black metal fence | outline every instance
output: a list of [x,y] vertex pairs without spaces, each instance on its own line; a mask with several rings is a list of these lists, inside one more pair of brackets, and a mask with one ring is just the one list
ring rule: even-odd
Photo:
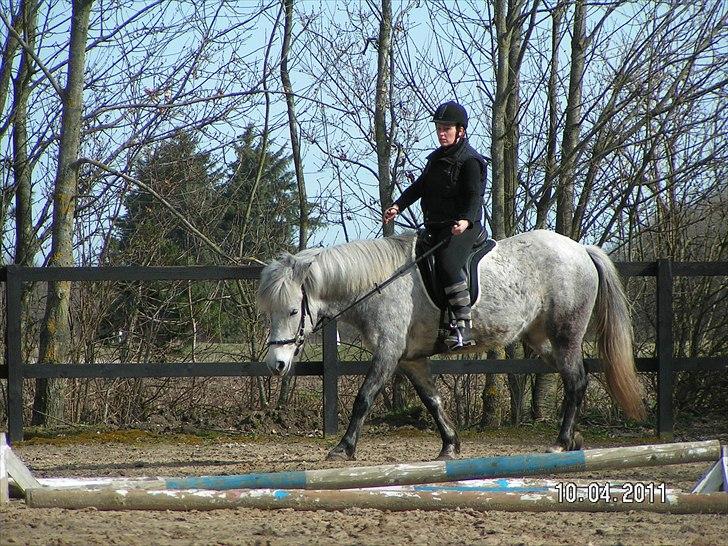
[[[245,362],[109,364],[34,364],[23,362],[21,350],[21,300],[23,283],[43,281],[200,281],[247,280],[260,278],[261,267],[119,267],[97,268],[28,268],[11,265],[0,269],[0,281],[5,281],[6,299],[6,344],[5,363],[0,366],[0,378],[7,380],[8,433],[11,441],[20,441],[23,437],[23,380],[37,378],[105,378],[267,376],[269,372],[265,364],[260,362]],[[638,371],[657,373],[657,397],[658,413],[656,431],[662,437],[671,437],[673,430],[673,384],[675,371],[713,371],[728,368],[728,355],[719,357],[675,358],[674,353],[673,330],[673,278],[677,276],[728,276],[728,262],[675,263],[667,260],[654,262],[618,263],[617,267],[623,277],[657,277],[655,358],[637,358]],[[368,362],[342,362],[338,360],[336,324],[332,321],[324,327],[322,360],[296,365],[292,372],[297,375],[321,376],[323,380],[324,433],[328,435],[337,433],[338,376],[367,374]],[[524,373],[549,373],[554,371],[539,359],[431,360],[433,374]],[[594,359],[585,359],[587,371],[596,372],[603,370],[601,363]]]

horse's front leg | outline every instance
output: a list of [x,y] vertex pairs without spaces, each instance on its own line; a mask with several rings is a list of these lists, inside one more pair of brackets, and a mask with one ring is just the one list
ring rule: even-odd
[[404,361],[400,363],[401,368],[413,385],[419,397],[433,418],[442,437],[442,448],[438,456],[438,460],[454,459],[460,452],[460,440],[453,424],[444,409],[434,380],[432,376],[429,362],[423,359],[414,361]]
[[341,459],[351,460],[355,458],[356,445],[364,422],[376,398],[382,390],[385,384],[393,375],[396,368],[398,357],[379,351],[372,358],[372,365],[357,395],[353,406],[351,418],[346,432],[338,444],[329,453],[326,459],[331,460]]

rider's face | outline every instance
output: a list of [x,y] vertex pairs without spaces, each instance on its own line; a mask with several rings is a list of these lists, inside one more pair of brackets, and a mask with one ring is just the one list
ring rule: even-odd
[[457,142],[458,138],[462,136],[462,129],[459,130],[456,125],[441,123],[436,123],[436,133],[440,146],[451,146]]

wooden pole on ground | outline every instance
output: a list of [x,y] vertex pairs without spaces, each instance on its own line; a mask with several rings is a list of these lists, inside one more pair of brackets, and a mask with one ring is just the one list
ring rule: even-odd
[[92,508],[104,510],[204,510],[241,508],[316,510],[341,510],[353,507],[396,511],[419,510],[461,509],[540,512],[551,511],[597,512],[644,511],[683,514],[706,513],[728,514],[728,497],[725,493],[697,494],[670,493],[663,498],[643,499],[639,502],[624,502],[621,494],[609,500],[592,501],[587,499],[576,499],[572,502],[562,502],[556,492],[534,493],[513,493],[446,490],[442,491],[312,490],[239,490],[213,491],[185,490],[171,491],[152,491],[143,489],[117,490],[103,489],[97,490],[49,489],[42,488],[26,491],[26,502],[30,507],[75,509]]
[[717,460],[720,454],[720,442],[716,440],[705,441],[598,449],[548,454],[534,454],[401,464],[265,473],[256,473],[239,475],[149,479],[136,482],[125,480],[111,483],[105,487],[113,488],[174,489],[203,489],[214,490],[237,489],[338,489],[445,482],[474,479],[538,476],[578,472],[653,466]]

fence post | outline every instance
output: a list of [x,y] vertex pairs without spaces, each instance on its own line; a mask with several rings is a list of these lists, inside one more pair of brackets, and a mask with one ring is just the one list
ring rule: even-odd
[[673,331],[673,279],[671,261],[664,259],[659,259],[657,265],[657,342],[656,351],[658,362],[658,403],[657,434],[664,439],[669,440],[673,438],[674,425],[673,402],[673,386],[674,382],[673,367],[674,350]]
[[337,329],[336,320],[325,323],[323,330],[323,352],[322,356],[323,364],[324,436],[335,435],[338,430],[338,374],[339,376],[337,341]]
[[18,266],[8,264],[6,268],[7,276],[5,289],[6,293],[6,358],[8,377],[8,398],[7,402],[8,420],[8,435],[11,442],[23,441],[23,379],[21,338],[21,312],[22,284]]

